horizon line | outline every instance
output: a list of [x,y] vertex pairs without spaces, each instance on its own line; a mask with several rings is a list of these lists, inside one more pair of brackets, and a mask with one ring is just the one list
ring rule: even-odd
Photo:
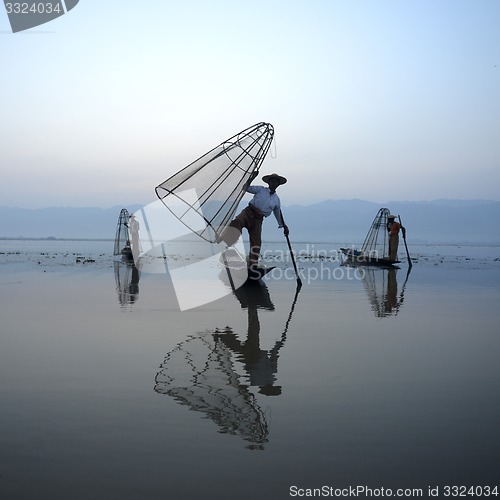
[[[290,207],[297,206],[308,207],[331,201],[332,202],[358,202],[369,203],[377,205],[383,205],[399,203],[425,203],[448,202],[459,202],[472,203],[476,202],[487,203],[500,203],[500,200],[496,200],[488,198],[441,198],[427,199],[411,200],[405,199],[399,200],[395,199],[382,202],[363,199],[361,198],[328,198],[308,204],[296,202],[284,205],[284,207]],[[106,207],[93,205],[83,205],[75,206],[62,204],[60,205],[52,205],[40,207],[26,207],[18,206],[0,205],[0,209],[31,210],[64,209],[91,209],[104,210],[115,209],[119,207],[125,207],[128,205],[120,204],[114,204]],[[129,203],[128,206],[144,206],[144,203]]]

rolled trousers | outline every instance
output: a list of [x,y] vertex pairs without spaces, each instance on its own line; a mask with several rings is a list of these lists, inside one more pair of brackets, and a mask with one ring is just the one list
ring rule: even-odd
[[259,259],[262,240],[261,242],[262,224],[264,216],[261,211],[249,205],[229,224],[222,237],[223,241],[229,245],[231,245],[235,243],[241,235],[243,227],[247,229],[249,236],[250,250],[248,260],[249,267],[257,265]]

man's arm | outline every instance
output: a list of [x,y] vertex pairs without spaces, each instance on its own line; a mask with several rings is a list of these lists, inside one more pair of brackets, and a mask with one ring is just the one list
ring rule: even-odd
[[284,232],[285,236],[288,236],[289,232],[287,225],[285,224],[283,219],[281,215],[281,210],[279,206],[273,210],[273,212],[278,223],[278,227],[284,229]]
[[246,188],[246,192],[253,194],[257,194],[257,192],[263,187],[261,186],[249,186]]

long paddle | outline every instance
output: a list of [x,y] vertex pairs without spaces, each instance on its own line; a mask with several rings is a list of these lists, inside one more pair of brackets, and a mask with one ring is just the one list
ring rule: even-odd
[[[288,234],[285,234],[292,261],[296,276],[297,282],[297,286],[300,288],[302,286],[302,282],[300,278],[294,256],[292,248]],[[280,213],[282,221],[284,226],[286,226],[281,210],[280,209]]]
[[406,229],[403,227],[400,215],[398,215],[399,221],[401,226],[403,238],[405,246],[407,257],[408,259],[409,267],[411,270],[412,265],[412,261],[409,252],[406,239]]

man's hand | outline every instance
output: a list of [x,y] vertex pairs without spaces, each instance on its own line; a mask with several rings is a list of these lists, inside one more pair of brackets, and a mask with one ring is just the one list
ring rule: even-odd
[[289,234],[289,230],[287,225],[285,224],[283,227],[283,231],[285,236],[288,236]]
[[246,189],[250,186],[253,181],[257,176],[259,173],[258,169],[257,171],[252,172],[252,173],[248,179],[245,185],[245,189]]

